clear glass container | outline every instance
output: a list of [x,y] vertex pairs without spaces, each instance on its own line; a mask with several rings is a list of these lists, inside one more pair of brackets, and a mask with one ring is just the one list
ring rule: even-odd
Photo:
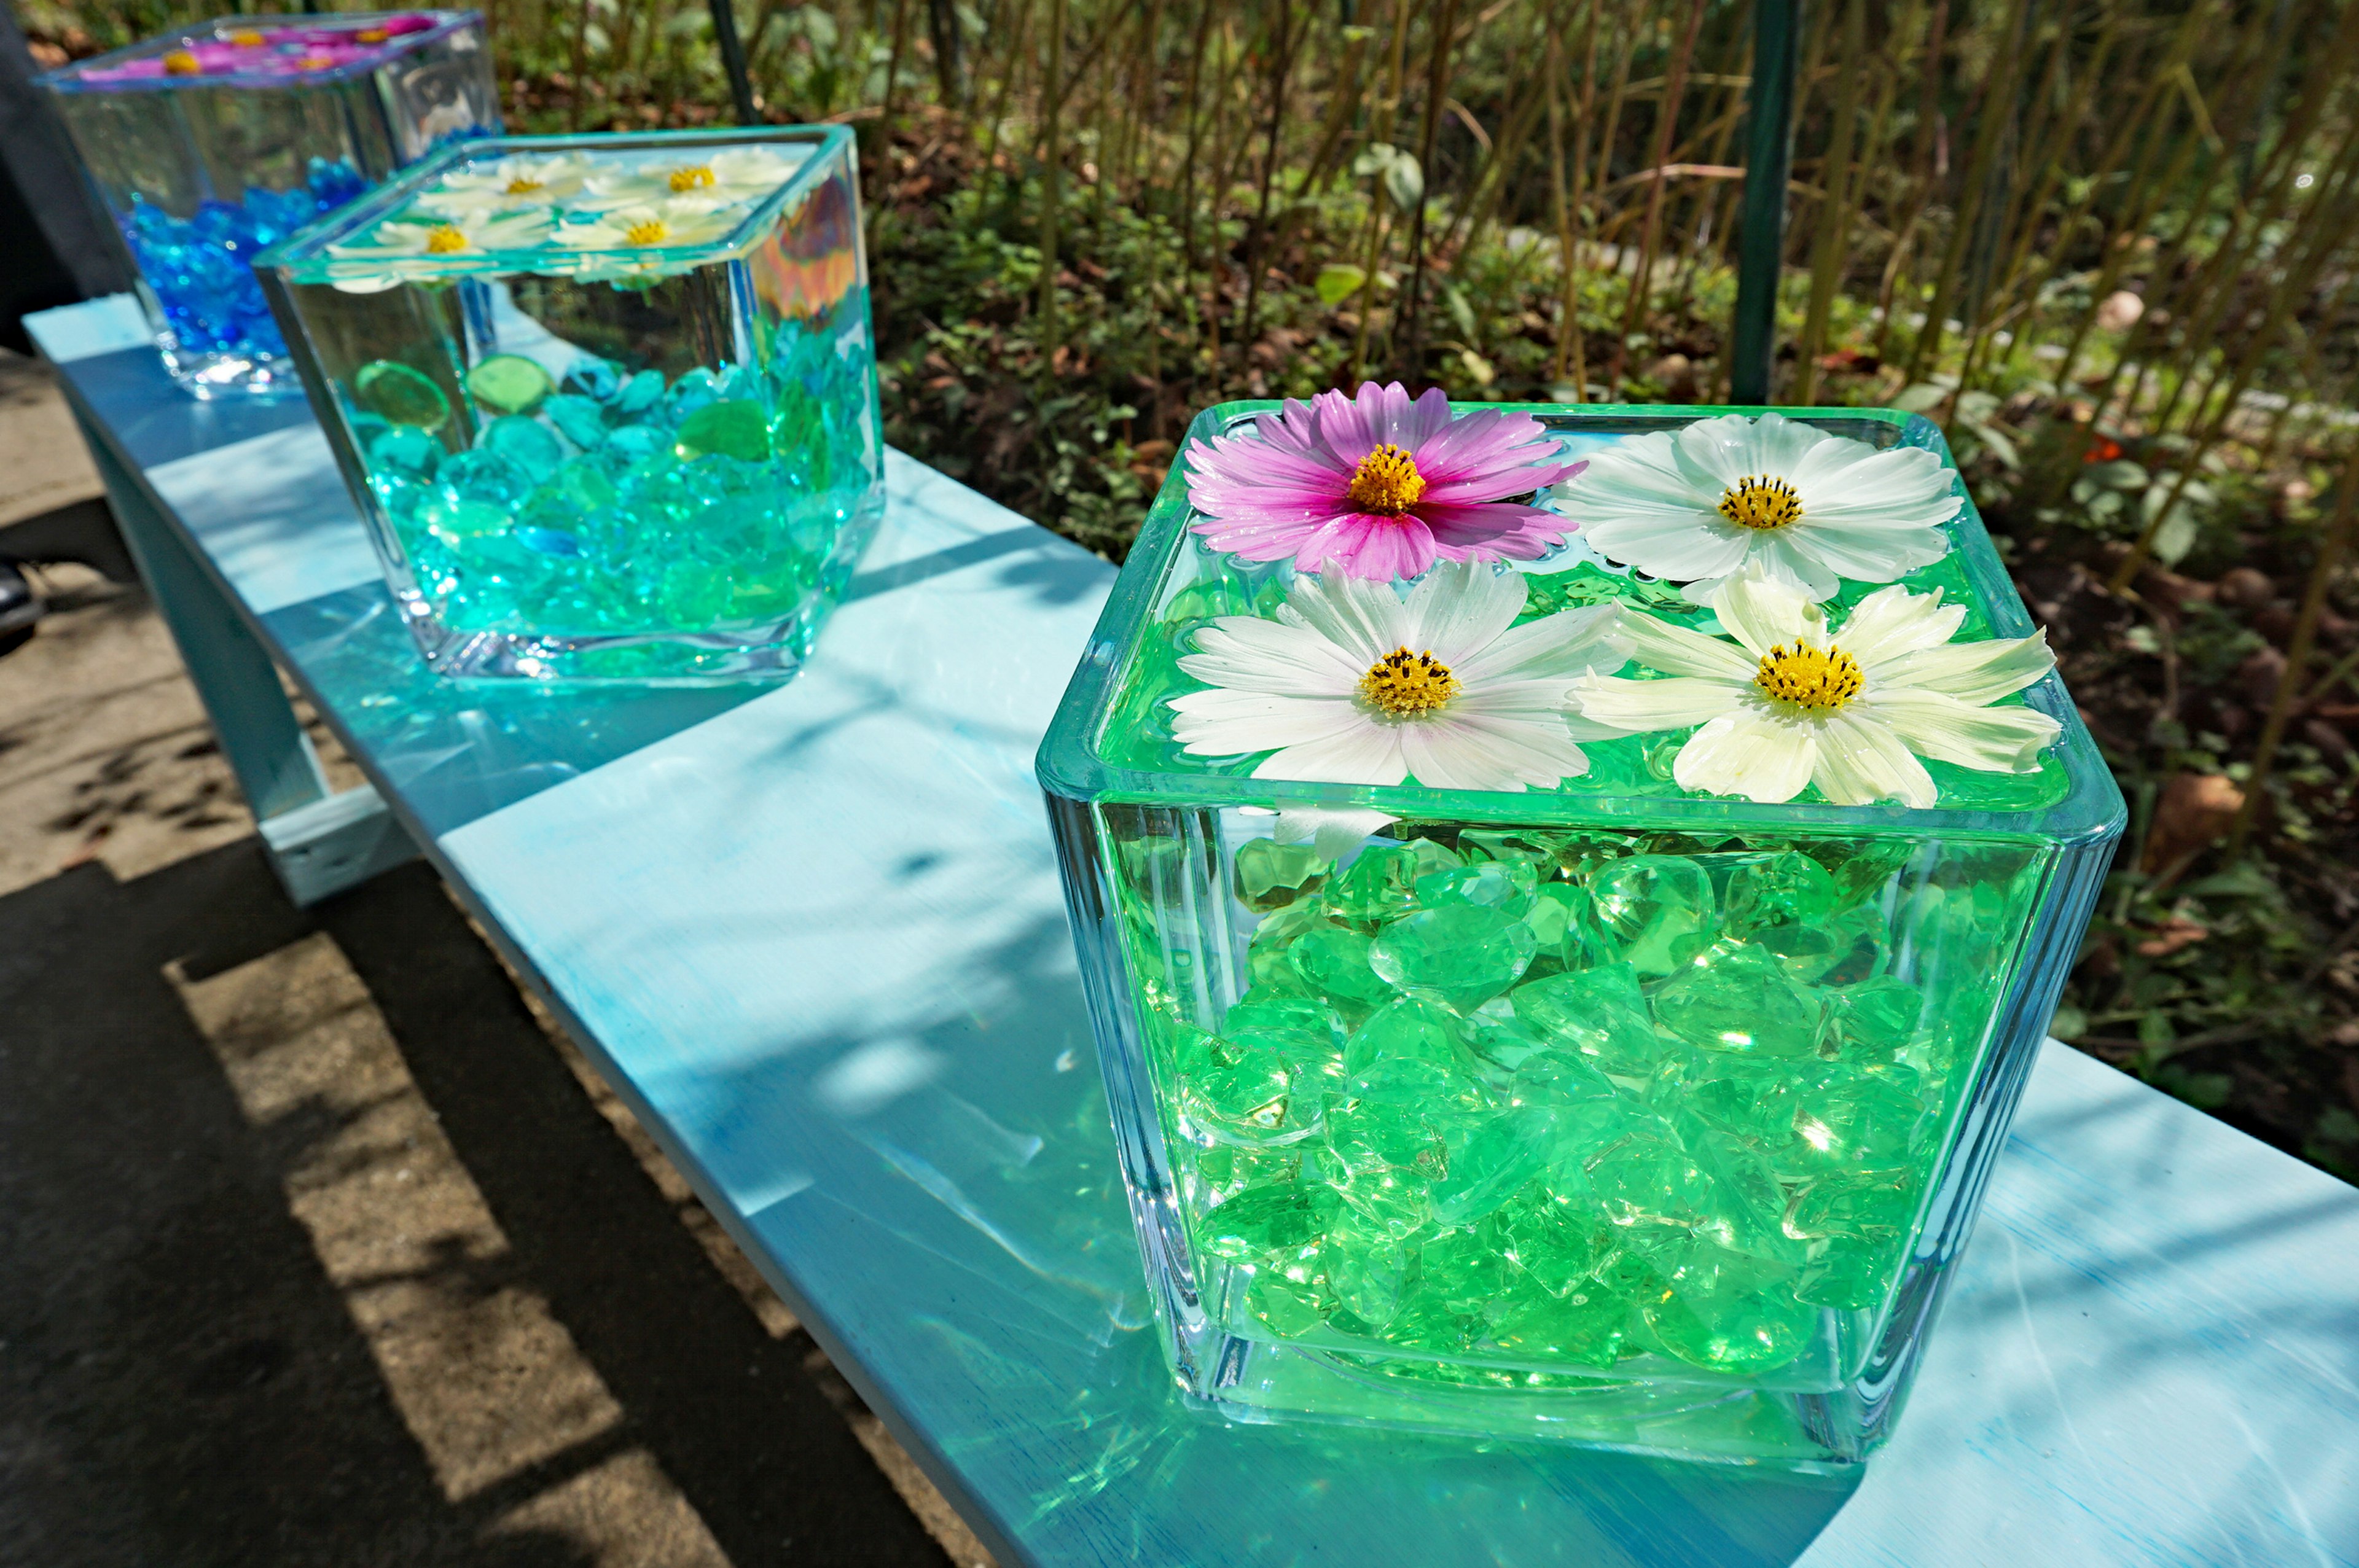
[[337,16],[227,17],[167,34],[41,76],[104,206],[118,224],[139,277],[138,292],[168,371],[197,397],[291,395],[297,387],[281,337],[249,267],[259,251],[346,202],[443,142],[499,131],[499,99],[481,16],[471,11],[398,11]]
[[852,134],[840,126],[484,140],[449,149],[256,263],[409,627],[431,666],[452,676],[690,681],[788,676],[799,667],[883,514],[883,448]]
[[[1176,659],[1212,616],[1271,610],[1293,569],[1216,554],[1193,535],[1185,463],[1175,464],[1038,755],[1136,1222],[1173,1372],[1183,1393],[1241,1421],[1311,1417],[1819,1470],[1860,1463],[1889,1433],[2124,824],[2123,799],[2052,670],[2022,697],[2063,726],[2033,773],[1991,775],[1933,762],[1936,806],[1763,804],[1682,790],[1669,763],[1684,731],[1584,742],[1590,771],[1550,790],[1492,793],[1256,780],[1252,760],[1191,756],[1173,741],[1169,697],[1196,687]],[[1901,580],[1968,605],[1965,637],[2020,637],[2033,629],[1969,501],[1943,558]],[[1531,408],[1550,431],[1586,449],[1734,410]],[[1574,563],[1574,548],[1527,567],[1535,611],[1645,590]],[[1788,410],[1830,433],[1949,453],[1930,421],[1880,411]],[[1274,405],[1229,404],[1198,417],[1190,443],[1268,414]]]

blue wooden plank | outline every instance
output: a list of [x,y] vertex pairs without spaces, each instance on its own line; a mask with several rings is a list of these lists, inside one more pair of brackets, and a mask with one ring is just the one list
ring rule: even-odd
[[[282,604],[257,621],[411,822],[431,822],[434,857],[857,1385],[1009,1563],[1866,1564],[2359,1564],[2359,1194],[2058,1045],[2042,1058],[1898,1438],[1860,1480],[1820,1482],[1555,1449],[1301,1426],[1226,1427],[1178,1408],[1151,1336],[1029,757],[1110,580],[1109,569],[897,456],[886,526],[810,672],[789,686],[706,694],[554,692],[437,682],[419,672],[378,587]],[[226,480],[182,492],[234,582],[297,580],[322,537],[297,527],[234,542],[216,526],[239,493]]]

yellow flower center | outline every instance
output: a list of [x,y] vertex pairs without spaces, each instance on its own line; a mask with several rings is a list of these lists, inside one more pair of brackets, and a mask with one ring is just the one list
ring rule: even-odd
[[1843,708],[1861,693],[1864,676],[1853,656],[1832,645],[1822,650],[1799,643],[1790,647],[1777,645],[1760,660],[1754,685],[1771,699],[1792,705],[1817,718]]
[[625,238],[632,245],[652,245],[663,242],[671,232],[667,223],[660,219],[650,219],[630,226],[625,232]]
[[1396,445],[1379,445],[1361,461],[1348,487],[1348,497],[1362,513],[1387,515],[1401,515],[1420,500],[1428,485],[1409,453]]
[[193,53],[184,50],[168,52],[163,58],[163,66],[167,74],[175,76],[198,74],[201,72],[201,65]]
[[387,29],[373,27],[360,30],[354,35],[357,41],[369,44],[384,43],[391,37]]
[[429,254],[446,254],[460,252],[469,248],[469,241],[465,233],[455,225],[440,224],[429,230],[424,247]]
[[545,182],[523,175],[511,179],[506,187],[506,194],[512,196],[522,196],[545,189]]
[[234,47],[246,49],[261,47],[266,42],[262,33],[248,30],[232,32],[226,40]]
[[311,54],[300,58],[297,62],[299,69],[307,70],[315,70],[330,69],[336,63],[332,57],[322,54]]
[[711,188],[716,183],[715,173],[710,166],[698,165],[683,167],[673,170],[669,177],[669,189],[676,193]]
[[1369,704],[1394,717],[1409,717],[1439,709],[1459,692],[1461,686],[1449,668],[1429,652],[1412,654],[1404,644],[1372,665],[1359,684],[1358,692]]
[[1733,524],[1757,531],[1772,531],[1792,524],[1803,515],[1801,498],[1792,486],[1779,478],[1745,476],[1734,486],[1725,489],[1717,505],[1718,512]]

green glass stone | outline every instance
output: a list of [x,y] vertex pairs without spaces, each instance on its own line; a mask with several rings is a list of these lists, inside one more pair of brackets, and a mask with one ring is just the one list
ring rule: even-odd
[[536,362],[517,355],[499,354],[486,357],[466,373],[465,387],[478,404],[504,415],[520,415],[529,413],[556,388],[547,371]]
[[1375,940],[1368,960],[1376,974],[1401,989],[1431,992],[1460,1010],[1470,1010],[1507,989],[1528,968],[1538,946],[1529,926],[1498,910],[1472,904],[1452,904],[1411,914],[1386,925]]
[[1358,1321],[1357,1332],[1371,1333],[1386,1324],[1397,1310],[1408,1272],[1409,1255],[1397,1235],[1382,1227],[1351,1226],[1342,1221],[1331,1242],[1327,1281],[1338,1304]]
[[1733,1251],[1799,1263],[1801,1256],[1787,1231],[1788,1196],[1771,1163],[1755,1144],[1688,1117],[1680,1126],[1683,1145],[1712,1182],[1712,1193],[1706,1203],[1706,1215],[1695,1233]]
[[1407,1348],[1440,1354],[1457,1354],[1469,1348],[1480,1321],[1454,1309],[1438,1298],[1419,1292],[1408,1301],[1384,1327],[1382,1337],[1386,1342]]
[[1587,1176],[1607,1218],[1618,1226],[1661,1226],[1686,1232],[1708,1221],[1714,1190],[1710,1177],[1697,1162],[1672,1139],[1633,1136],[1608,1150],[1588,1167]]
[[1917,1191],[1916,1173],[1908,1168],[1837,1171],[1811,1182],[1794,1195],[1783,1223],[1788,1235],[1800,1240],[1836,1237],[1861,1238],[1897,1236],[1913,1217]]
[[1535,903],[1538,876],[1530,862],[1490,860],[1422,875],[1414,883],[1415,901],[1424,908],[1434,909],[1451,904],[1469,904],[1495,909],[1517,919],[1527,914]]
[[1655,1020],[1681,1038],[1702,1048],[1788,1060],[1816,1054],[1821,1036],[1821,1009],[1817,997],[1793,980],[1777,957],[1755,945],[1725,940],[1689,962],[1652,998]]
[[1537,1053],[1519,1065],[1509,1085],[1509,1099],[1513,1105],[1560,1108],[1586,1102],[1614,1100],[1617,1087],[1593,1065],[1575,1054],[1551,1050]]
[[1629,1303],[1600,1287],[1569,1292],[1561,1299],[1541,1299],[1519,1304],[1500,1319],[1492,1331],[1493,1341],[1501,1350],[1522,1357],[1606,1368],[1619,1359],[1630,1314]]
[[1462,863],[1455,852],[1431,839],[1418,839],[1401,843],[1385,842],[1369,845],[1332,882],[1326,892],[1327,906],[1337,918],[1368,928],[1400,917],[1415,907],[1415,883],[1420,876],[1451,869]]
[[1567,933],[1573,928],[1582,900],[1581,891],[1571,883],[1552,882],[1538,886],[1531,908],[1521,916],[1533,930],[1541,955],[1561,954]]
[[1373,1012],[1350,1036],[1343,1052],[1346,1073],[1364,1075],[1381,1059],[1415,1059],[1438,1064],[1453,1074],[1465,1064],[1459,1019],[1446,1008],[1417,997],[1399,997]]
[[1235,854],[1234,877],[1238,897],[1250,909],[1264,913],[1291,904],[1320,887],[1332,862],[1310,845],[1281,844],[1273,839],[1256,838],[1240,846]]
[[440,442],[428,430],[405,427],[386,427],[367,445],[365,455],[371,471],[383,475],[399,474],[431,479],[445,451]]
[[1543,1188],[1534,1187],[1511,1201],[1502,1212],[1502,1229],[1507,1244],[1506,1258],[1549,1295],[1561,1298],[1592,1275],[1614,1251],[1614,1232],[1589,1206],[1557,1201]]
[[1926,1012],[1925,999],[1916,987],[1887,976],[1842,992],[1834,998],[1836,1024],[1847,1054],[1854,1052],[1875,1057],[1887,1057],[1898,1052],[1918,1033]]
[[587,452],[605,444],[608,428],[599,404],[588,397],[571,394],[561,394],[547,398],[538,407],[538,413],[551,423],[569,440]]
[[1641,977],[1663,976],[1679,967],[1672,945],[1680,938],[1705,935],[1713,924],[1715,901],[1710,878],[1693,860],[1678,857],[1642,855],[1606,863],[1592,871],[1586,881],[1589,903],[1577,931],[1568,937],[1570,965],[1572,944],[1583,948],[1585,965],[1628,962]]
[[1725,928],[1733,934],[1745,935],[1758,930],[1783,925],[1814,925],[1823,924],[1838,911],[1839,891],[1833,878],[1816,860],[1793,850],[1738,858],[1727,879],[1723,902]]
[[[1352,1125],[1353,1113],[1332,1108],[1326,1116],[1325,1131],[1330,1140],[1340,1139],[1344,1156],[1330,1152],[1321,1158],[1316,1173],[1364,1233],[1402,1239],[1426,1227],[1432,1221],[1428,1182],[1413,1162],[1419,1151],[1436,1147],[1431,1140],[1407,1151],[1387,1147],[1383,1155],[1407,1152],[1412,1164],[1387,1164],[1371,1141],[1399,1130],[1397,1126]],[[1345,1160],[1364,1162],[1360,1168],[1352,1168]]]
[[1284,1061],[1265,1052],[1244,1052],[1234,1061],[1191,1070],[1182,1081],[1180,1101],[1183,1113],[1200,1129],[1232,1139],[1253,1142],[1288,1131],[1291,1075]]
[[1671,1294],[1668,1300],[1643,1309],[1644,1320],[1657,1341],[1671,1355],[1701,1368],[1739,1374],[1758,1374],[1789,1363],[1804,1350],[1818,1325],[1816,1309],[1780,1297],[1775,1291],[1741,1292],[1728,1289],[1689,1289],[1680,1272],[1670,1276]]
[[1282,1249],[1302,1245],[1324,1232],[1322,1207],[1332,1201],[1317,1189],[1295,1184],[1274,1184],[1246,1188],[1225,1200],[1203,1217],[1201,1234],[1203,1246],[1216,1256],[1246,1261]]
[[1321,1325],[1325,1315],[1316,1290],[1279,1275],[1261,1271],[1255,1276],[1246,1290],[1245,1303],[1248,1312],[1281,1337],[1296,1337]]
[[1304,980],[1332,1001],[1358,1003],[1363,1009],[1392,999],[1392,988],[1370,968],[1371,939],[1362,934],[1337,926],[1322,926],[1298,938],[1290,947],[1291,963]]
[[1556,1120],[1549,1108],[1529,1108],[1489,1118],[1447,1141],[1448,1152],[1445,1173],[1431,1184],[1430,1195],[1436,1220],[1446,1226],[1469,1226],[1484,1218],[1539,1174],[1555,1151]]
[[1879,1309],[1891,1292],[1898,1269],[1897,1238],[1878,1238],[1870,1241],[1836,1240],[1823,1257],[1801,1273],[1794,1292],[1799,1302],[1843,1309],[1871,1311]]
[[1568,1049],[1612,1077],[1643,1081],[1651,1076],[1665,1046],[1657,1035],[1636,973],[1627,963],[1530,980],[1508,994],[1516,1016],[1559,1049]]
[[1453,1315],[1477,1313],[1500,1292],[1504,1281],[1505,1256],[1495,1238],[1473,1228],[1446,1230],[1428,1236],[1418,1248],[1418,1271],[1414,1288],[1419,1296],[1442,1303]]
[[683,461],[717,454],[749,462],[762,462],[772,455],[767,414],[761,405],[747,399],[710,404],[688,416],[675,432],[674,451]]
[[1919,1097],[1893,1084],[1870,1077],[1837,1082],[1800,1098],[1791,1123],[1797,1141],[1790,1156],[1805,1167],[1828,1169],[1890,1164],[1905,1159],[1926,1111]]
[[450,420],[451,410],[448,396],[431,379],[409,366],[394,361],[377,360],[364,365],[353,377],[354,400],[364,409],[394,424],[435,432]]

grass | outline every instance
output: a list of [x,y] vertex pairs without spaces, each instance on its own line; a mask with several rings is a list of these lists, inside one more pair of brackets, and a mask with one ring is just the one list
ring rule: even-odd
[[[2134,828],[2056,1028],[2091,1052],[2347,1177],[2359,1178],[2358,607],[2344,563],[2359,297],[2359,8],[2312,0],[2259,8],[2158,0],[1831,0],[1806,11],[1775,395],[1782,401],[1911,406],[1939,417],[2135,808]],[[904,448],[1118,560],[1192,410],[1228,396],[1301,395],[1379,376],[1497,399],[1712,401],[1724,398],[1751,13],[1736,0],[742,0],[735,13],[766,117],[849,121],[860,128],[891,438]],[[512,125],[538,130],[715,123],[730,102],[702,5],[631,0],[489,0]],[[210,9],[145,0],[103,7],[18,0],[28,32],[52,53],[86,53]]]

